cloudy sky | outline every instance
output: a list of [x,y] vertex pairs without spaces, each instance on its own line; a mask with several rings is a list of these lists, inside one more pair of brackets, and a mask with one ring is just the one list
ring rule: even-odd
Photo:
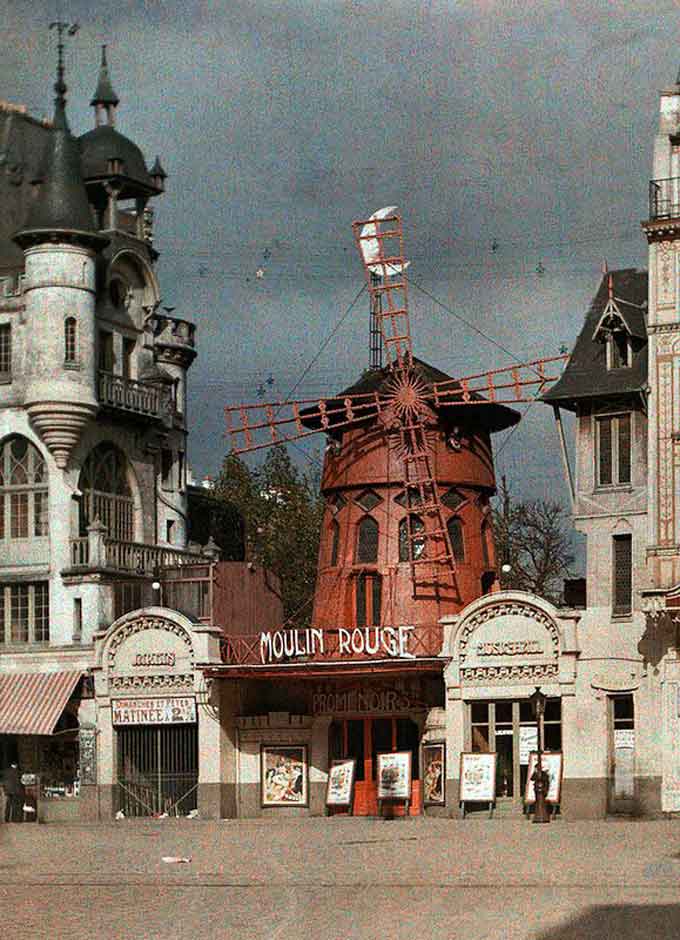
[[[674,82],[680,63],[677,41],[680,11],[672,0],[561,0],[555,3],[523,0],[271,0],[70,2],[4,2],[0,95],[40,113],[50,113],[56,37],[46,27],[58,14],[82,26],[68,50],[69,114],[74,131],[81,133],[93,125],[88,103],[96,80],[100,42],[108,42],[111,79],[121,99],[118,127],[141,146],[149,162],[159,153],[169,174],[167,194],[156,202],[156,241],[164,302],[197,323],[200,355],[192,371],[192,460],[196,474],[215,473],[226,450],[222,405],[256,397],[258,388],[271,374],[274,394],[317,395],[337,390],[359,375],[367,363],[367,305],[364,298],[337,328],[363,281],[350,223],[383,205],[398,204],[403,215],[412,277],[411,305],[416,354],[456,376],[526,358],[555,355],[563,343],[571,346],[596,288],[603,257],[611,267],[645,266],[646,248],[638,222],[644,217],[659,89]],[[520,494],[565,498],[550,410],[537,403],[514,433],[496,438],[498,471],[506,473]]]

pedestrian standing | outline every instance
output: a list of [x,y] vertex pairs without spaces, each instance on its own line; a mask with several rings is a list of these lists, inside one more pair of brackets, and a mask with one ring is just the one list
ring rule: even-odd
[[23,786],[21,782],[21,777],[17,763],[13,762],[5,772],[3,783],[6,801],[5,804],[5,822],[21,822],[23,817]]

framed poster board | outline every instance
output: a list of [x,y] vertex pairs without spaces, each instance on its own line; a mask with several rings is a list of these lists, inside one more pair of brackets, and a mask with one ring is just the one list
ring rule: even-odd
[[352,806],[353,790],[356,767],[356,760],[351,758],[332,761],[329,771],[326,795],[326,805],[330,807],[348,807]]
[[[561,790],[563,757],[562,752],[542,752],[541,758],[542,768],[549,774],[549,784],[545,802],[559,804],[561,799]],[[537,751],[532,751],[529,757],[528,769],[524,800],[526,804],[533,804],[535,800],[534,784],[531,778],[536,769],[537,761]]]
[[428,742],[422,745],[422,755],[421,760],[423,787],[423,805],[445,805],[445,780],[446,776],[445,759],[445,742]]
[[411,800],[411,752],[402,752],[381,752],[377,753],[378,769],[378,780],[377,797],[378,801],[387,800]]
[[261,802],[263,807],[274,806],[308,806],[308,778],[307,747],[303,745],[261,745]]
[[459,799],[460,803],[473,802],[495,803],[496,773],[497,754],[493,752],[482,753],[478,752],[461,752],[460,759],[460,790]]

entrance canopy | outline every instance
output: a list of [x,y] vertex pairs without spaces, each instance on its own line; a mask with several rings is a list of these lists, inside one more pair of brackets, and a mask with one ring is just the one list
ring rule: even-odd
[[63,672],[0,674],[0,733],[5,734],[30,735],[51,735],[63,710],[74,691],[83,672]]

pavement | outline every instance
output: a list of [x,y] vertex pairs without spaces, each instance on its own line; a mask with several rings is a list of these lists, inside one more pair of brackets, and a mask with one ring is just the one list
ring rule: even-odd
[[[196,940],[226,938],[258,940],[379,938],[385,940],[456,938],[467,940],[586,940],[680,937],[680,821],[556,821],[541,827],[524,820],[367,819],[331,818],[236,820],[123,820],[109,824],[0,825],[0,920],[4,935],[29,940],[74,940],[100,938],[120,940]],[[163,857],[190,859],[184,862],[164,862]]]

